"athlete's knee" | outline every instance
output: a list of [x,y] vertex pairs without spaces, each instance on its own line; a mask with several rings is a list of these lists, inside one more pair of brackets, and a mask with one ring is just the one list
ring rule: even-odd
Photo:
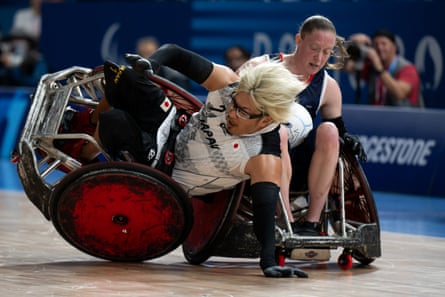
[[320,148],[331,151],[337,151],[339,147],[339,135],[338,130],[334,124],[330,122],[324,122],[317,127],[316,142],[316,149]]

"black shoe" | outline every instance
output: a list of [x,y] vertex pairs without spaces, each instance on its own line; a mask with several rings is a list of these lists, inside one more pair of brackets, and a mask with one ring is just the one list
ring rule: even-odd
[[318,222],[311,222],[306,221],[299,223],[300,222],[295,222],[291,223],[293,233],[298,235],[301,236],[320,236],[321,234],[321,224]]

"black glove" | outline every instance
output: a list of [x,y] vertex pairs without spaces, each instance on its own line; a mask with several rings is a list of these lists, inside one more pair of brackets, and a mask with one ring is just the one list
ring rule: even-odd
[[297,268],[292,267],[288,266],[271,266],[264,269],[263,272],[266,277],[286,278],[293,277],[294,275],[300,278],[308,278],[308,274],[303,271]]
[[135,72],[141,76],[145,77],[149,77],[153,75],[153,71],[152,66],[149,60],[144,58],[139,55],[135,54],[125,54],[125,58],[126,60],[131,66]]
[[360,161],[365,162],[367,161],[367,156],[358,136],[352,135],[348,133],[343,134],[343,139],[346,146],[350,148],[354,155],[358,157]]

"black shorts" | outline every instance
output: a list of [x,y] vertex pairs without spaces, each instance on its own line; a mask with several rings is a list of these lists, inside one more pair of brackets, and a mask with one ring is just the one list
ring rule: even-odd
[[162,123],[168,115],[171,109],[172,103],[161,89],[147,78],[140,76],[130,68],[124,66],[120,66],[108,61],[104,63],[104,73],[106,81],[105,88],[105,92],[107,100],[114,108],[125,111],[135,120],[137,124],[142,130],[150,133],[154,133]]
[[290,190],[293,191],[299,192],[308,190],[308,173],[313,153],[315,149],[315,131],[317,130],[312,130],[306,138],[303,143],[294,148],[290,151],[290,155],[292,166],[292,176],[291,181]]

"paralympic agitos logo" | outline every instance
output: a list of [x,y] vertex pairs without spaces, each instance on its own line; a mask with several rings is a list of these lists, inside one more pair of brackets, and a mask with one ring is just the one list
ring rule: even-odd
[[419,72],[423,73],[427,71],[427,59],[431,58],[433,68],[434,67],[433,71],[428,70],[428,72],[432,74],[432,77],[428,76],[422,81],[424,89],[436,90],[439,86],[442,79],[443,71],[443,57],[439,42],[432,36],[427,35],[423,37],[420,41],[417,47],[415,52],[414,63]]

